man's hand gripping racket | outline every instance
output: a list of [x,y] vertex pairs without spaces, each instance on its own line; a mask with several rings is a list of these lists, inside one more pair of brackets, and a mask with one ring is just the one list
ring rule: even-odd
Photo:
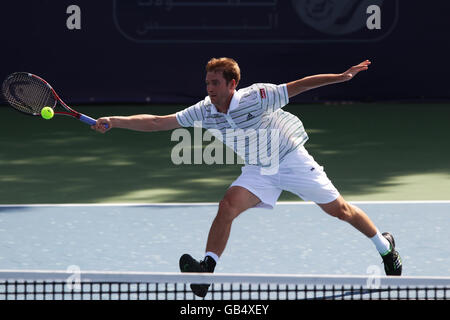
[[[44,79],[32,74],[24,72],[19,72],[9,75],[4,81],[2,87],[2,92],[5,98],[10,105],[17,110],[26,114],[37,116],[41,116],[41,110],[45,107],[55,108],[58,102],[63,106],[66,111],[54,111],[54,114],[69,116],[73,117],[83,122],[92,126],[95,126],[97,122],[95,119],[71,109],[68,105],[64,103],[51,86]],[[104,122],[105,129],[108,129],[108,124]]]

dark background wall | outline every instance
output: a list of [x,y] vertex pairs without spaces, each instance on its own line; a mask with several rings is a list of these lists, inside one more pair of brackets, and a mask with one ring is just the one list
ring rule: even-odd
[[[337,73],[365,59],[373,61],[370,71],[360,75],[357,81],[316,90],[297,97],[295,101],[358,100],[364,101],[385,100],[447,100],[450,96],[448,82],[450,48],[448,39],[450,6],[449,1],[351,0],[300,0],[280,1],[264,0],[254,1],[224,0],[220,1],[148,0],[62,0],[30,1],[2,1],[0,7],[1,57],[0,79],[15,71],[28,71],[39,75],[50,82],[65,100],[72,103],[176,103],[191,104],[204,97],[204,66],[211,57],[227,56],[235,58],[239,62],[242,72],[241,88],[255,82],[282,83],[315,73]],[[365,9],[374,3],[381,8],[381,30],[369,30],[365,23],[369,16]],[[70,15],[65,11],[69,5],[78,5],[81,11],[81,30],[68,30],[66,23]]]

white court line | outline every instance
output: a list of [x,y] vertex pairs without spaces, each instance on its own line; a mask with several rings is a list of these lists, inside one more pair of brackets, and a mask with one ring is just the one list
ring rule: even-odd
[[395,287],[398,286],[437,286],[442,287],[450,285],[450,277],[418,276],[420,277],[404,276],[400,277],[390,276],[358,275],[330,275],[306,274],[302,275],[298,274],[254,274],[244,273],[240,274],[226,273],[207,274],[203,273],[145,272],[89,271],[81,271],[76,273],[60,270],[0,270],[0,281],[20,281],[29,280],[36,281],[40,280],[47,281],[63,281],[72,280],[71,276],[75,275],[81,282],[112,282],[139,283],[143,282],[158,283],[187,283],[191,282],[224,283],[288,284],[315,285],[347,285],[366,286],[368,282],[375,279],[379,279],[383,287],[391,285]]
[[[169,207],[173,206],[178,207],[203,206],[216,206],[219,204],[215,202],[197,202],[193,203],[78,203],[56,204],[6,204],[0,205],[0,208],[25,207],[110,207],[135,207],[139,206],[154,207]],[[349,203],[356,204],[379,204],[383,205],[388,204],[450,204],[450,200],[414,200],[410,201],[402,200],[397,201],[349,201]],[[285,201],[281,202],[278,202],[277,205],[315,205],[315,202],[293,201]]]

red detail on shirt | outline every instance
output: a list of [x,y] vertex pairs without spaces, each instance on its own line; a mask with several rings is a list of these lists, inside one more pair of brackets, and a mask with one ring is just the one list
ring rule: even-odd
[[264,99],[266,98],[266,94],[265,89],[261,88],[260,91],[261,98]]

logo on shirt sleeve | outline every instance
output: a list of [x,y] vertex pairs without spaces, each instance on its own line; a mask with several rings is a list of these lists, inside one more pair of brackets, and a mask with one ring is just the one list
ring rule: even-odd
[[261,88],[260,91],[260,95],[262,99],[265,99],[266,98],[266,94],[265,89]]

